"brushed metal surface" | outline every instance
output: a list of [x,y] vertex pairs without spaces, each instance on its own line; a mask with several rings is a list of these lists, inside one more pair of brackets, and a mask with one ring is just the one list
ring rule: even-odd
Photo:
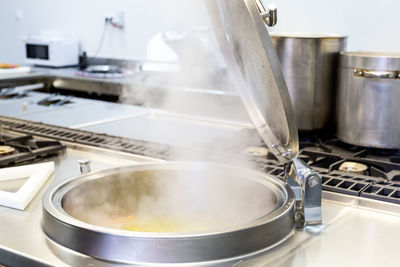
[[[382,266],[382,254],[386,265],[396,266],[398,262],[398,248],[397,244],[399,239],[398,226],[400,222],[400,212],[399,205],[373,200],[354,197],[325,191],[322,204],[324,229],[319,233],[314,233],[304,230],[295,232],[293,236],[285,242],[267,251],[259,251],[242,257],[213,262],[186,264],[182,266],[263,266],[270,267],[308,266],[312,267],[323,266]],[[104,261],[79,253],[57,244],[47,238],[41,229],[42,213],[42,196],[45,191],[53,182],[53,180],[47,183],[24,212],[0,206],[0,264],[7,266],[125,266],[127,265]],[[79,175],[77,160],[84,158],[92,160],[92,169],[96,171],[102,169],[151,160],[127,154],[90,147],[68,144],[69,149],[65,155],[57,159],[54,182],[61,182],[67,180],[70,176]],[[133,266],[144,266],[144,264],[138,264]],[[162,266],[178,266],[176,264]],[[145,265],[149,266],[161,266],[159,265]]]
[[[8,116],[40,122],[61,126],[75,128],[87,126],[98,123],[102,123],[115,120],[142,115],[148,113],[150,109],[131,105],[126,105],[115,103],[111,103],[103,101],[93,100],[76,97],[71,98],[70,103],[63,106],[43,106],[38,104],[39,101],[53,95],[45,93],[34,92],[30,92],[27,97],[16,99],[0,99],[0,115]],[[63,99],[64,95],[58,98]]]
[[[395,60],[396,56],[388,60],[389,55],[386,52],[383,57],[378,55],[372,56],[368,54],[351,53],[349,57],[345,52],[341,57],[343,63],[340,72],[340,83],[338,95],[338,110],[337,114],[338,128],[338,137],[343,141],[350,144],[372,147],[389,149],[400,148],[400,105],[398,104],[400,97],[400,79],[376,78],[371,78],[355,75],[354,68],[362,68],[373,67],[372,70],[387,71],[390,66],[396,67]],[[350,60],[354,67],[348,68]],[[400,57],[397,57],[398,64],[400,64]],[[357,58],[356,55],[360,55],[361,59]],[[360,65],[360,61],[365,63]],[[375,61],[375,65],[371,64]]]
[[296,34],[282,33],[273,33],[271,37],[283,69],[296,117],[297,125],[300,130],[314,130],[334,127],[335,103],[338,74],[339,58],[339,53],[344,50],[346,46],[347,38],[343,36],[331,35]]
[[177,114],[167,113],[159,111],[154,111],[143,115],[108,122],[85,126],[79,128],[86,130],[99,133],[103,133],[146,141],[148,141],[180,147],[186,147],[188,148],[202,146],[206,146],[211,147],[211,144],[216,142],[216,140],[233,140],[239,134],[242,129],[251,128],[251,123],[244,124],[232,122],[225,122],[223,125],[223,121],[218,122],[205,118],[201,118],[180,116]]
[[55,161],[55,170],[54,174],[33,199],[24,212],[22,211],[0,206],[0,263],[10,267],[17,266],[70,266],[54,255],[46,243],[46,238],[41,228],[42,214],[42,198],[46,190],[55,182],[61,181],[79,174],[79,167],[77,161],[83,158],[90,159],[92,163],[92,169],[95,171],[104,169],[132,164],[136,162],[148,161],[152,160],[124,153],[116,153],[112,151],[90,147],[81,146],[74,144],[68,144],[68,148],[65,154],[48,159]]
[[[399,237],[397,229],[400,220],[399,211],[389,214],[382,211],[387,205],[398,206],[379,201],[364,199],[328,192],[323,192],[333,195],[326,198],[331,199],[323,201],[324,217],[324,226],[319,232],[299,231],[286,242],[266,251],[259,251],[241,258],[226,259],[221,261],[185,264],[181,265],[173,264],[161,266],[207,266],[222,267],[230,266],[251,267],[255,266],[276,267],[286,267],[307,266],[311,267],[328,266],[382,266],[382,255],[385,255],[385,263],[392,266],[396,266],[398,262],[396,243]],[[55,261],[49,262],[58,266],[62,263],[69,266],[127,266],[113,262],[103,261],[75,252],[48,239],[46,247],[60,259],[57,263]],[[376,203],[375,209],[370,209],[370,204],[364,205],[364,200]],[[159,264],[138,264],[133,266],[160,266]],[[342,201],[343,195],[349,201]]]
[[[292,190],[280,180],[263,174],[217,164],[193,163],[173,163],[150,163],[107,170],[76,177],[55,185],[46,194],[43,199],[43,229],[50,239],[68,248],[92,257],[119,262],[140,263],[180,263],[212,261],[235,257],[271,247],[288,238],[295,229],[294,205],[295,201]],[[76,190],[81,194],[87,192],[78,210],[82,214],[92,213],[97,209],[90,199],[97,191],[91,194],[90,189],[103,185],[110,190],[114,190],[106,184],[110,178],[123,177],[119,182],[128,184],[135,180],[135,186],[144,173],[152,176],[156,184],[167,174],[170,183],[177,183],[188,189],[174,192],[182,195],[184,200],[192,193],[191,199],[182,204],[188,208],[183,210],[190,216],[189,212],[195,203],[208,206],[207,210],[219,209],[219,216],[224,217],[224,209],[230,209],[224,203],[253,203],[260,210],[250,206],[242,211],[240,207],[232,206],[237,212],[237,220],[198,232],[154,233],[126,231],[99,226],[76,218],[79,214],[69,209],[68,196]],[[247,194],[237,193],[241,188],[248,189],[253,188],[254,200],[247,199]],[[196,181],[196,192],[189,193]],[[121,197],[127,196],[121,193],[116,194]],[[218,220],[212,212],[213,220]],[[205,197],[202,201],[197,196]],[[146,186],[150,186],[145,178]],[[212,199],[219,201],[211,203]],[[208,216],[203,213],[202,218]],[[154,188],[149,191],[154,193]]]
[[[38,113],[52,111],[58,107],[41,106],[37,104],[39,101],[51,95],[50,94],[35,92],[29,92],[26,97],[18,98],[7,99],[3,98],[2,100],[0,97],[0,115],[7,116],[15,116],[13,117],[21,116]],[[76,104],[74,103],[70,105],[76,106]]]

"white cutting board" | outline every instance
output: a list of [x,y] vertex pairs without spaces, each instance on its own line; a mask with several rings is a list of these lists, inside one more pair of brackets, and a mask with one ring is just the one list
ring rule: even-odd
[[54,171],[54,162],[46,162],[37,164],[21,166],[17,167],[12,167],[0,169],[0,183],[3,181],[8,181],[28,178],[24,184],[14,193],[6,191],[0,191],[0,205],[21,210],[24,210],[38,192]]

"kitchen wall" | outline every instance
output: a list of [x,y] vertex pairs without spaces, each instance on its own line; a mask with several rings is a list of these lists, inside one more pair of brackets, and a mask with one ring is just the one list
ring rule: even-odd
[[93,55],[97,49],[103,31],[105,15],[124,10],[125,16],[125,27],[122,31],[108,26],[105,33],[104,43],[98,56],[103,57],[119,58],[146,59],[146,45],[149,39],[158,32],[171,31],[183,31],[192,27],[205,25],[206,11],[201,1],[195,0],[62,0],[0,0],[0,61],[22,62],[24,52],[21,40],[22,35],[36,34],[41,30],[48,32],[58,32],[78,36],[81,41],[83,49],[88,51],[89,56]]
[[[0,62],[4,61],[19,63],[23,61],[23,46],[21,40],[22,36],[37,33],[41,30],[54,31],[78,36],[82,43],[83,49],[87,50],[89,55],[93,55],[97,49],[102,34],[105,15],[120,11],[125,11],[125,29],[121,31],[111,27],[106,30],[104,44],[98,56],[116,58],[146,59],[146,44],[151,37],[158,32],[169,31],[181,31],[193,27],[207,25],[206,12],[201,0],[52,0],[0,0]],[[278,25],[273,31],[327,32],[331,32],[350,35],[348,46],[349,50],[400,50],[400,36],[397,31],[400,20],[398,13],[400,5],[398,0],[355,0],[351,1],[343,0],[330,1],[312,0],[295,1],[291,0],[264,0],[265,4],[273,2],[278,6],[278,12],[279,16]]]
[[[400,18],[399,14],[400,2],[397,0],[338,0],[331,1],[327,0],[304,0],[300,1],[286,0],[275,0],[278,10],[278,24],[274,30],[286,32],[290,31],[313,32],[319,33],[328,32],[349,35],[348,50],[375,50],[400,51],[400,39],[399,30]],[[266,4],[273,0],[262,0]]]

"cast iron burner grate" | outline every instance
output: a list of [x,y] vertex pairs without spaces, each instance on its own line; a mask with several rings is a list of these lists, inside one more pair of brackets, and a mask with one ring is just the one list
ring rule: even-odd
[[[343,143],[330,133],[319,132],[318,134],[314,133],[302,133],[300,136],[300,152],[299,157],[303,159],[311,167],[319,171],[323,178],[323,190],[384,201],[400,204],[400,150],[390,150],[361,147]],[[365,167],[365,171],[358,173],[346,172],[341,169],[342,164],[351,162]]]
[[45,158],[51,157],[57,155],[64,152],[66,148],[66,146],[57,141],[50,141],[36,140],[30,135],[19,136],[6,133],[0,133],[0,167],[14,166],[16,165],[40,161]]
[[23,98],[28,96],[28,91],[18,91],[14,89],[16,88],[4,88],[0,89],[0,99],[18,99]]

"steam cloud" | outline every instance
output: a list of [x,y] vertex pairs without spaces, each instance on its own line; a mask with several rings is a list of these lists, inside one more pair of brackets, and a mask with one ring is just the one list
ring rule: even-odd
[[[274,194],[266,187],[245,177],[240,177],[240,173],[213,168],[212,170],[196,169],[189,171],[143,171],[123,173],[85,184],[69,192],[63,202],[64,209],[73,216],[83,221],[101,226],[112,227],[110,221],[115,218],[133,215],[136,219],[145,218],[156,220],[162,218],[176,222],[180,227],[173,229],[180,232],[203,231],[246,224],[269,213],[275,205],[276,201]],[[198,87],[234,91],[234,85],[223,79],[224,71],[215,56],[220,52],[216,50],[201,50],[196,42],[191,39],[175,45],[179,51],[181,71],[165,77],[160,81],[159,76],[149,77],[148,82],[165,87]],[[170,161],[217,162],[251,170],[256,168],[251,161],[237,156],[241,149],[259,142],[252,135],[245,132],[234,132],[223,137],[211,138],[215,133],[207,131],[204,135],[204,142],[194,142],[191,149],[170,150]],[[159,94],[138,93],[126,87],[121,98],[126,103],[141,103],[148,107],[155,107],[172,112],[184,112],[188,114],[205,114],[210,117],[214,114],[226,118],[234,118],[239,114],[231,114],[231,109],[227,112],[227,105],[238,105],[234,102],[221,97],[221,102],[216,105],[209,102],[209,98],[202,94],[183,93],[178,90],[160,90]],[[179,127],[165,129],[165,131],[180,133]],[[243,106],[237,106],[238,112],[244,112]],[[228,88],[220,88],[225,84],[229,84]],[[115,229],[121,226],[114,223]]]

